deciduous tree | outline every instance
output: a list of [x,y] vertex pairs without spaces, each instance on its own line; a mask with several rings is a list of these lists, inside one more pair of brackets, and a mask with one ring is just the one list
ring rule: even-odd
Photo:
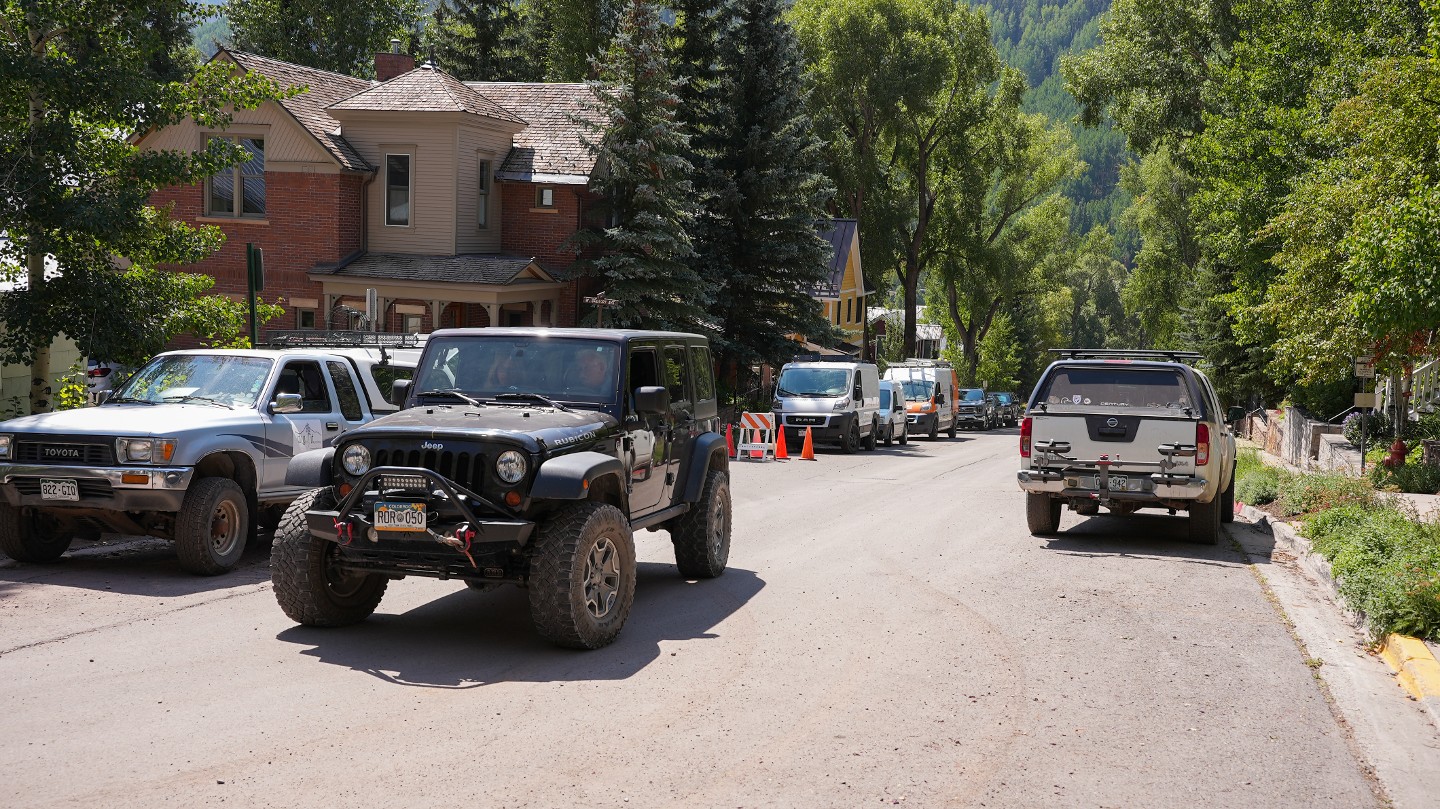
[[341,3],[330,0],[228,0],[225,6],[234,47],[290,62],[340,73],[365,77],[373,75],[373,59],[376,52],[389,50],[389,40],[395,37],[416,46],[422,11],[420,0],[351,0]]

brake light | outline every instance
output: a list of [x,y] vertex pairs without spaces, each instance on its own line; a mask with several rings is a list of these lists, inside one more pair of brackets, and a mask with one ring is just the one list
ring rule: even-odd
[[1020,427],[1020,453],[1022,458],[1027,458],[1031,457],[1032,428],[1032,419],[1028,416],[1022,419]]
[[112,369],[108,367],[98,367],[89,369],[88,376],[93,377],[100,377],[102,378],[107,376],[111,373]]
[[1203,422],[1197,422],[1196,431],[1196,466],[1203,466],[1208,464],[1210,449],[1210,439],[1208,425]]

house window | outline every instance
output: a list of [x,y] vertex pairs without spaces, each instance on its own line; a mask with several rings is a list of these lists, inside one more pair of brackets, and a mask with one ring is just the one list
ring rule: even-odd
[[853,307],[854,299],[852,298],[846,300],[845,315],[845,323],[853,323]]
[[491,177],[491,163],[487,160],[480,160],[479,165],[479,172],[477,190],[477,226],[482,229],[488,227],[488,212]]
[[837,325],[840,323],[840,315],[839,302],[836,301],[828,305],[831,309],[833,323]]
[[413,334],[421,332],[422,328],[422,315],[414,314],[406,314],[402,316],[402,333],[409,334]]
[[536,206],[540,208],[551,208],[555,207],[554,198],[554,188],[546,186],[540,186],[537,190]]
[[298,329],[312,329],[316,328],[316,311],[312,309],[298,309],[296,312],[296,324]]
[[407,154],[386,154],[386,187],[385,224],[395,226],[408,226],[411,222],[411,156]]
[[213,140],[223,140],[238,144],[247,154],[246,160],[237,165],[211,176],[206,182],[207,215],[263,218],[266,211],[264,140],[259,138],[214,137]]

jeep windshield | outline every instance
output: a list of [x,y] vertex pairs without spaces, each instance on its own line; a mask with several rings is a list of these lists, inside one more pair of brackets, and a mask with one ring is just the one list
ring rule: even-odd
[[1178,371],[1167,368],[1129,368],[1113,366],[1109,367],[1071,367],[1058,369],[1051,374],[1036,399],[1037,407],[1042,407],[1048,412],[1073,412],[1092,411],[1097,408],[1138,410],[1183,415],[1188,411],[1199,415],[1201,406],[1193,400],[1184,376]]
[[567,338],[499,336],[493,337],[469,335],[431,339],[411,387],[419,397],[460,402],[462,396],[478,400],[526,402],[571,402],[612,403],[617,401],[620,346],[609,342]]
[[199,355],[175,354],[156,357],[131,377],[114,396],[112,401],[121,402],[177,403],[232,407],[253,407],[262,391],[274,362],[269,358],[218,354]]
[[777,385],[777,395],[785,397],[838,397],[848,394],[849,371],[841,368],[814,368],[792,367],[783,369]]

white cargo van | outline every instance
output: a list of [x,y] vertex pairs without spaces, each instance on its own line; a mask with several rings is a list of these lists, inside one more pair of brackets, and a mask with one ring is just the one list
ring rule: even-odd
[[885,379],[902,382],[907,402],[907,420],[910,432],[926,435],[933,441],[941,430],[945,430],[950,438],[955,438],[958,424],[955,409],[958,399],[958,388],[953,368],[948,361],[911,359],[891,365],[886,370]]
[[837,442],[846,453],[854,453],[862,444],[866,450],[873,450],[879,437],[879,378],[877,366],[847,357],[825,357],[817,355],[803,355],[782,367],[772,405],[777,425],[785,429],[787,446],[799,447],[807,428],[811,430],[814,441]]
[[903,383],[892,380],[881,380],[879,384],[880,402],[880,410],[879,415],[881,428],[880,435],[886,446],[891,446],[897,439],[902,446],[908,444],[907,414]]

